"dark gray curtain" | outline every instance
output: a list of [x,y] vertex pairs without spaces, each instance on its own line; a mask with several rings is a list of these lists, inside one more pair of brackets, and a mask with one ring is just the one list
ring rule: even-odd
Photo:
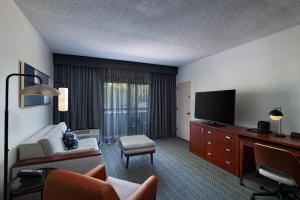
[[104,141],[111,143],[121,136],[140,134],[149,134],[149,105],[150,73],[119,70],[105,70],[103,78],[104,79],[103,100],[104,104],[103,133],[102,137]]
[[150,129],[149,136],[152,138],[161,138],[173,136],[176,136],[176,76],[168,74],[162,74],[152,73],[151,76],[150,102]]
[[162,138],[176,135],[176,74],[132,71],[83,66],[63,64],[55,64],[54,77],[54,84],[56,88],[61,87],[67,87],[69,90],[69,109],[66,113],[57,111],[57,98],[54,98],[54,124],[64,120],[70,129],[80,129],[99,128],[102,140],[113,141],[122,135],[145,134],[152,138]]
[[68,127],[74,130],[77,129],[81,129],[98,128],[101,124],[100,117],[99,113],[101,113],[102,98],[101,97],[102,69],[93,68],[93,67],[80,66],[60,65],[56,65],[54,75],[54,85],[56,88],[61,87],[67,87],[69,90],[69,108],[67,112],[59,112],[57,109],[57,100],[55,97],[54,106],[54,123],[65,121]]

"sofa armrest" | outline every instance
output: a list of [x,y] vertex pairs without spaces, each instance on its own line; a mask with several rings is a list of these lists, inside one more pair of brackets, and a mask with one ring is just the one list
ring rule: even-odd
[[141,185],[139,189],[128,198],[128,200],[153,200],[156,195],[158,180],[159,179],[155,176],[151,176]]
[[53,162],[62,161],[73,159],[83,158],[95,156],[99,156],[101,155],[101,151],[99,150],[95,150],[97,151],[88,151],[77,153],[68,154],[64,155],[60,155],[50,156],[38,158],[29,159],[21,160],[16,162],[13,167],[19,167],[23,166],[34,165],[44,163],[49,163]]
[[64,152],[58,152],[54,155],[64,155],[76,153],[86,152],[90,151],[94,151],[96,149],[93,147],[86,147],[84,148],[77,149],[62,151]]
[[11,172],[12,172],[12,178],[14,178],[20,169],[31,169],[48,168],[52,168],[68,170],[83,174],[88,172],[88,171],[101,164],[102,164],[101,154],[100,151],[92,151],[90,152],[80,153],[76,153],[77,155],[72,154],[68,155],[62,155],[36,159],[31,159],[19,161],[13,165]]
[[105,165],[101,164],[102,165],[99,165],[85,174],[85,175],[95,178],[99,179],[103,181],[105,181],[107,177],[106,174],[106,172]]

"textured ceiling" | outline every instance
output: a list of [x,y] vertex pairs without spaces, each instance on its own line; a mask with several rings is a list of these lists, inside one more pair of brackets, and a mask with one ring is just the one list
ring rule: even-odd
[[14,0],[29,20],[46,41],[53,52],[132,61],[179,66],[192,61],[259,38],[284,29],[300,24],[300,0]]

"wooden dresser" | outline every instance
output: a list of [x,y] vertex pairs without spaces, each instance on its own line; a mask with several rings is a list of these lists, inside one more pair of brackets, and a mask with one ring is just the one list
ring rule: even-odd
[[190,151],[196,155],[201,157],[212,163],[237,176],[238,174],[238,134],[230,129],[226,129],[226,127],[217,127],[205,124],[198,121],[191,121],[190,124]]
[[243,178],[245,173],[255,171],[254,144],[258,143],[286,150],[293,154],[300,162],[300,139],[292,138],[289,136],[282,138],[276,137],[271,134],[263,133],[255,133],[247,131],[247,128],[238,126],[233,126],[229,125],[225,127],[217,127],[202,123],[199,121],[192,121],[190,124],[190,151],[200,157],[214,164],[235,175],[240,177],[240,184],[243,184]]

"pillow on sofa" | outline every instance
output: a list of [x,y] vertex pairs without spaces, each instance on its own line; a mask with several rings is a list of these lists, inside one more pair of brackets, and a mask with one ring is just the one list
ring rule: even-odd
[[61,152],[65,151],[64,144],[62,138],[63,137],[61,131],[58,127],[55,127],[41,138],[39,141],[44,151],[47,156],[52,156],[59,152]]
[[78,140],[77,136],[74,132],[70,131],[66,131],[63,136],[63,141],[67,150],[71,150],[79,148],[78,147]]
[[57,124],[57,126],[60,130],[63,135],[67,130],[67,127],[65,122],[61,122]]

